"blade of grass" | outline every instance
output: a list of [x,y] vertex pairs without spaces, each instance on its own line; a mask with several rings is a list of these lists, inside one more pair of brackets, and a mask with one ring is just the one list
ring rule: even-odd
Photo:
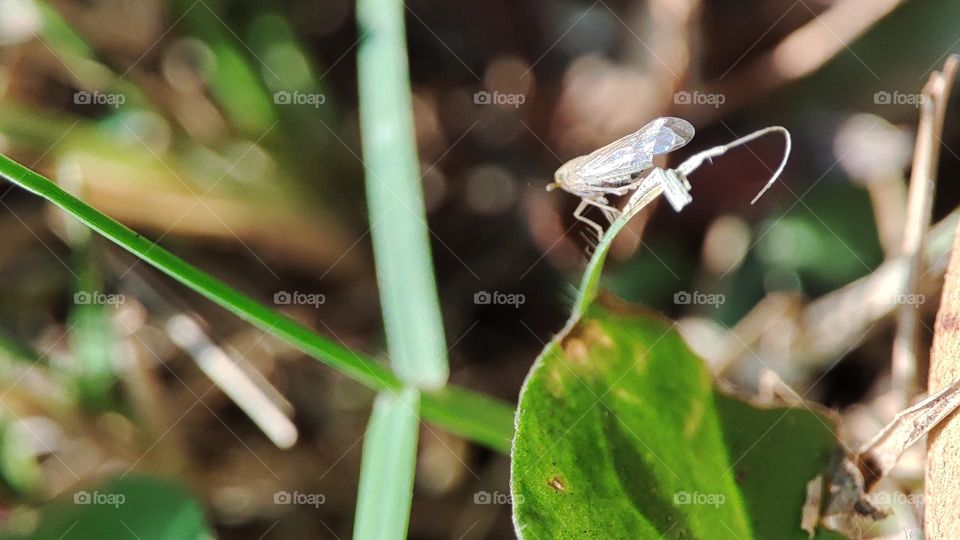
[[[49,180],[5,156],[0,155],[0,176],[54,204],[92,229],[176,280],[247,321],[374,390],[399,390],[404,385],[386,367],[373,360],[335,343],[303,325],[270,309],[195,267],[71,195]],[[492,399],[478,396],[464,389],[449,388],[436,393],[425,393],[422,398],[425,418],[455,433],[502,452],[508,451],[512,432],[512,407]]]
[[[301,178],[315,188],[320,188],[316,197],[321,204],[335,198],[326,195],[332,180],[345,172],[344,164],[349,162],[349,174],[356,174],[353,161],[345,162],[341,147],[328,126],[338,125],[342,120],[343,108],[339,106],[331,89],[316,71],[324,69],[298,39],[290,20],[262,2],[247,0],[257,15],[252,17],[245,34],[247,42],[255,55],[271,67],[272,71],[260,69],[260,79],[272,95],[283,130],[289,141],[274,148],[274,152],[285,154],[292,167],[296,167]],[[303,104],[303,96],[309,97],[312,101]],[[283,74],[279,78],[274,73]]]
[[37,3],[42,15],[42,23],[40,35],[44,42],[64,65],[71,76],[76,79],[75,83],[88,90],[108,90],[124,95],[128,104],[152,108],[153,106],[147,96],[134,84],[118,76],[113,70],[98,59],[95,50],[81,35],[77,33],[52,5],[45,1]]
[[[89,410],[99,412],[108,410],[112,404],[111,391],[117,379],[113,360],[115,336],[106,299],[99,257],[101,245],[89,229],[59,211],[62,217],[66,241],[71,249],[74,283],[72,302],[68,310],[70,348],[74,361],[68,370],[68,376],[78,402]],[[66,180],[65,185],[73,194],[78,187],[74,181]]]
[[359,31],[362,36],[358,50],[358,72],[362,147],[364,158],[370,226],[387,341],[393,368],[402,381],[421,388],[434,389],[444,386],[449,372],[443,326],[435,283],[418,161],[408,74],[403,3],[397,0],[361,0],[357,7]]
[[421,408],[423,417],[431,422],[442,426],[449,432],[463,436],[503,453],[509,453],[514,427],[514,408],[501,400],[453,386],[447,386],[441,391],[423,393],[421,397]]
[[[105,295],[96,255],[97,247],[89,230],[84,228],[70,234],[73,252],[75,275],[74,294],[68,316],[70,324],[70,346],[77,364],[71,374],[79,402],[93,411],[106,411],[111,406],[111,390],[117,378],[114,370],[113,355],[115,338],[108,308],[101,300]],[[81,229],[74,221],[69,229]]]
[[412,496],[419,422],[418,415],[419,392],[414,388],[408,388],[399,394],[384,392],[378,395],[365,433],[357,507],[353,538],[386,540],[406,538]]
[[55,112],[37,107],[8,96],[0,102],[0,123],[4,137],[11,140],[11,147],[18,148],[24,148],[38,152],[38,155],[51,146],[66,133],[76,129],[82,131],[87,129],[92,122],[60,111]]
[[[413,118],[402,0],[360,0],[357,5],[357,19],[361,38],[358,53],[358,78],[361,131],[370,226],[384,323],[393,371],[409,386],[398,399],[382,393],[378,398],[365,438],[353,538],[403,539],[408,529],[416,459],[416,442],[418,430],[417,388],[436,389],[445,386],[449,373],[443,325],[434,276],[420,176]],[[392,412],[378,411],[378,407],[392,407]]]
[[210,0],[198,2],[191,0],[178,0],[170,4],[172,16],[177,20],[182,20],[183,29],[205,43],[213,53],[214,67],[207,74],[210,90],[234,126],[253,137],[261,137],[276,121],[276,113],[273,100],[268,94],[257,76],[253,63],[273,77],[278,77],[268,66],[262,64],[259,59],[249,59],[244,45],[226,25],[222,7],[223,2]]
[[259,13],[251,19],[246,32],[246,40],[256,56],[260,58],[276,72],[283,74],[281,79],[265,69],[260,70],[261,81],[275,97],[277,92],[299,93],[306,95],[321,97],[323,101],[309,104],[288,103],[287,107],[277,107],[279,116],[296,128],[316,139],[294,140],[298,147],[316,146],[317,140],[326,145],[332,136],[320,123],[333,124],[338,120],[340,108],[336,102],[330,88],[316,73],[318,62],[299,41],[290,20],[269,8],[265,8],[258,2],[251,2]]

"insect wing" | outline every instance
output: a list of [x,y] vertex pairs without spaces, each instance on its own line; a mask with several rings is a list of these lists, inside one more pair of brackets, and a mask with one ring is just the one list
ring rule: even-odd
[[682,119],[673,117],[661,117],[652,121],[639,130],[592,152],[578,169],[578,174],[586,183],[599,185],[640,172],[652,166],[654,156],[670,152],[687,144],[694,137],[694,128],[690,123]]

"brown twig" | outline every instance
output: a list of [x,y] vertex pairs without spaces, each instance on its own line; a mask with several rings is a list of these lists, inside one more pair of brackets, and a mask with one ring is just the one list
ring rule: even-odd
[[[907,260],[896,257],[885,262],[870,274],[804,305],[801,298],[775,294],[769,295],[759,303],[734,327],[722,341],[700,349],[718,351],[711,356],[705,352],[718,374],[725,375],[734,372],[741,361],[751,356],[754,346],[771,336],[783,334],[784,324],[795,329],[795,338],[783,352],[786,356],[777,360],[777,364],[798,373],[808,372],[836,359],[883,325],[876,324],[893,313],[900,287],[905,280]],[[923,272],[919,280],[919,289],[923,295],[937,294],[954,232],[960,222],[960,209],[931,227],[923,253]],[[790,383],[792,378],[780,373]]]
[[[811,20],[788,36],[770,50],[725,80],[717,81],[708,93],[723,94],[728,98],[721,113],[727,116],[734,110],[755,100],[758,94],[766,93],[803,78],[816,71],[838,54],[849,48],[848,44],[858,38],[901,4],[904,0],[841,0],[819,15],[813,15]],[[701,110],[708,117],[720,114],[718,110],[705,107]],[[700,118],[705,122],[711,118]]]
[[942,72],[933,72],[924,88],[920,119],[910,182],[907,216],[900,256],[907,261],[905,279],[898,298],[897,327],[894,343],[892,366],[892,388],[901,394],[902,404],[906,405],[917,390],[917,346],[919,338],[919,318],[916,302],[904,301],[907,295],[916,295],[921,268],[921,258],[932,211],[937,166],[939,159],[942,133],[946,107],[958,66],[958,56],[952,56],[947,59]]
[[[926,493],[925,528],[928,538],[960,538],[960,468],[960,423],[952,417],[930,433],[925,489]],[[940,309],[936,320],[928,385],[930,393],[952,384],[960,378],[960,336],[957,331],[960,318],[960,233],[954,237],[953,251],[945,280]],[[948,61],[939,85],[948,91],[957,67],[958,57],[953,55]],[[947,93],[942,92],[940,101],[936,104],[939,113],[934,124],[929,127],[931,136],[937,134],[942,125]],[[936,166],[937,150],[932,150],[931,155],[919,163],[930,175]],[[939,140],[932,140],[930,144],[939,149]]]

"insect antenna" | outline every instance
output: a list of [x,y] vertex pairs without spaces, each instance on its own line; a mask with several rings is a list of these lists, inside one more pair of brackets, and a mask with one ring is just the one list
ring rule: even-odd
[[768,181],[750,203],[753,204],[773,185],[784,169],[792,148],[790,132],[781,126],[772,126],[754,132],[724,145],[714,147],[691,156],[675,169],[685,177],[701,166],[705,160],[712,162],[712,158],[721,156],[731,149],[761,137],[769,133],[777,132],[783,134],[786,144],[783,159]]

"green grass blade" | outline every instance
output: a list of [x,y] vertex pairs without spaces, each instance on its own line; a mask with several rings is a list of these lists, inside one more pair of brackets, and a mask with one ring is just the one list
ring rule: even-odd
[[358,498],[353,539],[399,540],[406,537],[413,488],[419,421],[418,415],[419,393],[415,388],[409,388],[398,394],[385,392],[378,395],[365,433]]
[[211,92],[233,125],[250,136],[258,138],[264,135],[277,120],[272,97],[266,92],[257,75],[257,70],[265,70],[273,77],[279,76],[257,58],[251,58],[245,46],[228,26],[224,15],[223,2],[216,1],[198,2],[191,0],[178,0],[171,3],[172,16],[182,20],[182,29],[204,42],[213,54],[214,66],[206,75]]
[[399,383],[385,367],[362,359],[351,352],[323,339],[302,325],[269,309],[251,298],[233,289],[209,274],[194,267],[142,236],[99,212],[71,195],[49,180],[3,155],[0,159],[0,174],[16,184],[52,202],[89,227],[191,288],[244,319],[298,347],[306,353],[326,361],[352,378],[375,389],[399,388]]
[[424,417],[432,422],[442,426],[451,433],[465,437],[505,454],[509,454],[514,426],[514,407],[494,398],[452,386],[448,386],[441,391],[423,393],[421,399],[421,409]]
[[357,7],[359,31],[362,36],[358,50],[358,70],[362,145],[366,174],[366,187],[372,240],[387,341],[393,368],[401,379],[419,388],[436,389],[445,384],[449,372],[443,326],[434,276],[416,146],[407,60],[403,2],[396,0],[361,0]]
[[407,533],[416,461],[416,445],[419,412],[417,388],[438,389],[445,386],[449,373],[443,326],[433,269],[417,153],[404,26],[403,0],[359,0],[356,10],[361,37],[358,53],[358,73],[361,128],[370,226],[387,342],[394,372],[410,387],[398,396],[379,395],[365,437],[353,538],[404,539]]
[[[49,180],[5,156],[0,155],[0,176],[27,190],[48,200],[92,229],[183,284],[238,316],[363,384],[376,390],[399,390],[403,385],[386,367],[333,342],[291,319],[275,312],[190,264],[74,197]],[[513,429],[503,429],[511,423],[507,414],[512,408],[489,398],[475,397],[468,391],[449,388],[436,394],[424,394],[424,417],[451,431],[501,451],[509,448],[500,441],[510,441]]]
[[[111,406],[111,390],[117,379],[113,360],[115,335],[113,331],[109,307],[100,301],[106,297],[96,255],[97,247],[89,230],[84,228],[71,234],[76,279],[72,301],[68,316],[70,327],[70,346],[77,362],[71,375],[73,386],[81,404],[95,411],[106,411]],[[80,229],[79,225],[74,222],[68,229]]]
[[93,47],[80,35],[70,25],[50,3],[44,1],[36,3],[43,17],[40,35],[44,43],[65,67],[70,76],[77,79],[73,82],[87,90],[108,91],[122,94],[126,99],[126,104],[147,107],[154,107],[147,96],[134,84],[120,77],[108,66],[99,60]]

